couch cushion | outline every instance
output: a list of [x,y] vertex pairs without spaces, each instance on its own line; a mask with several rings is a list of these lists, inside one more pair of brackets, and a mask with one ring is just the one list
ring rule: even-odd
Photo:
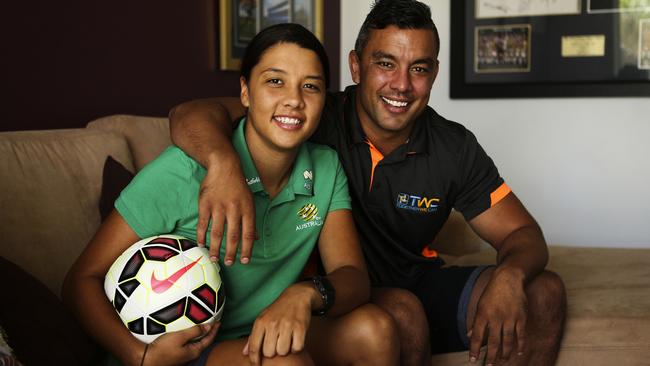
[[72,129],[63,130],[0,132],[0,207],[0,236],[5,244],[0,245],[0,254],[31,273],[50,288],[55,294],[59,294],[61,284],[67,270],[99,226],[99,215],[98,208],[103,166],[107,156],[111,155],[129,169],[133,169],[131,156],[125,139],[117,134],[100,130]]
[[[557,365],[605,365],[613,363],[629,365],[645,364],[647,353],[650,347],[650,249],[581,248],[551,246],[548,269],[559,274],[564,281],[568,297],[568,312],[564,339]],[[496,254],[494,250],[488,250],[461,257],[450,264],[459,265],[470,265],[495,262]],[[456,357],[458,361],[467,355],[445,355],[446,358]]]
[[168,119],[166,118],[147,117],[126,115],[114,115],[101,118],[88,123],[87,128],[92,129],[97,129],[117,132],[125,136],[134,158],[134,164],[137,171],[160,154],[165,148],[171,144]]

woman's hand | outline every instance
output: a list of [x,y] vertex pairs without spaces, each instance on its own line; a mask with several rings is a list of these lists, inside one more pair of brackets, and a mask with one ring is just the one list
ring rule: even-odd
[[219,322],[212,324],[204,324],[195,326],[184,330],[168,333],[161,336],[149,345],[143,360],[142,365],[181,365],[186,363],[199,357],[202,351],[212,344],[217,333],[220,323]]
[[261,365],[261,355],[268,358],[278,355],[285,356],[290,352],[295,353],[302,351],[305,345],[305,338],[311,319],[312,309],[318,307],[322,301],[314,287],[309,282],[301,282],[287,288],[278,299],[262,312],[256,319],[251,333],[242,353],[249,356],[252,365]]

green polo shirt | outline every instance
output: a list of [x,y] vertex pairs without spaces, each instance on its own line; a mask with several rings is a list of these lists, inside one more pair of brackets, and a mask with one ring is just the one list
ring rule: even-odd
[[[290,285],[298,279],[316,243],[328,212],[351,207],[346,178],[337,155],[331,148],[307,142],[301,146],[289,179],[282,191],[272,200],[264,189],[247,146],[244,133],[245,122],[241,122],[233,134],[233,145],[240,157],[246,180],[253,194],[256,211],[256,229],[261,238],[254,243],[250,264],[243,265],[236,261],[234,266],[227,267],[221,262],[221,275],[226,289],[226,301],[221,325],[217,339],[233,339],[249,334],[253,323],[260,312],[267,307]],[[200,164],[175,147],[169,147],[160,156],[145,167],[124,190],[116,202],[115,207],[132,229],[142,238],[165,233],[181,235],[196,241],[196,227],[198,220],[198,192],[206,171]],[[221,247],[221,261],[225,256],[225,238]]]

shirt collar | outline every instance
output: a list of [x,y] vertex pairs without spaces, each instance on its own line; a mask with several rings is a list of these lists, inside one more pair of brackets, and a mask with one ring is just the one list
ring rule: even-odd
[[264,190],[260,178],[259,174],[255,166],[246,142],[245,135],[245,129],[246,119],[242,118],[234,131],[232,139],[233,146],[240,158],[244,176],[249,187],[254,194]]
[[426,110],[431,108],[428,105],[425,110],[418,116],[416,120],[412,131],[411,132],[407,145],[406,154],[415,154],[426,153],[428,150],[428,144],[429,140],[428,135],[429,117],[430,113]]
[[[307,143],[303,143],[298,151],[291,174],[287,183],[278,197],[282,196],[286,199],[293,199],[295,194],[313,196],[313,165],[310,152]],[[245,179],[250,189],[253,193],[264,192],[264,188],[247,145],[245,137],[245,129],[246,119],[242,117],[233,134],[232,140],[235,150],[239,156]]]
[[291,175],[287,184],[288,187],[292,187],[294,193],[303,195],[312,196],[313,194],[314,174],[311,156],[307,143],[303,143],[300,148],[295,160]]
[[344,92],[344,118],[346,122],[346,126],[350,128],[349,135],[351,137],[352,143],[356,144],[361,143],[365,143],[367,139],[361,125],[356,109],[356,85],[347,86]]

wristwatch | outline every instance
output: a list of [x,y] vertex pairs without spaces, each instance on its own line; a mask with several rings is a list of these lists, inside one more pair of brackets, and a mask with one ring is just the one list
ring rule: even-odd
[[318,276],[311,277],[310,280],[316,289],[319,293],[324,304],[322,308],[318,309],[312,311],[312,315],[317,316],[321,316],[325,315],[328,310],[334,305],[335,299],[335,290],[330,281],[326,277]]

